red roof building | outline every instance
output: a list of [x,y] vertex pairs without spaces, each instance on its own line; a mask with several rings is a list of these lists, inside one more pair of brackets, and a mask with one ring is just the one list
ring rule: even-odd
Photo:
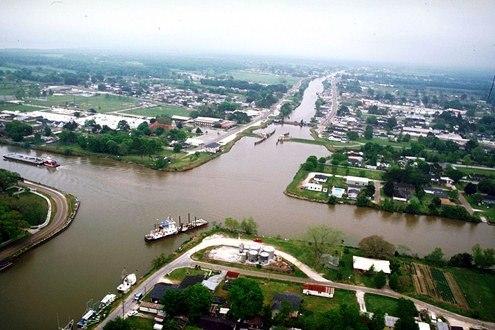
[[303,287],[303,293],[308,295],[312,295],[325,297],[332,298],[334,294],[335,289],[332,287],[328,285],[316,283],[305,283]]

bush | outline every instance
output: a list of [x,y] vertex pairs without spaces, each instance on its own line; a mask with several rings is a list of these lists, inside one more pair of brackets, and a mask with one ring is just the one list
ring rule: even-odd
[[383,271],[379,271],[374,277],[374,284],[376,288],[382,288],[385,286],[387,279],[387,278],[384,272]]

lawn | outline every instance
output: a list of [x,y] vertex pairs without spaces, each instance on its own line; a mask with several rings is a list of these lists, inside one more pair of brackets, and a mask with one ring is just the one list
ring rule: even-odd
[[237,80],[241,80],[264,84],[277,84],[281,83],[289,85],[293,85],[297,80],[297,78],[291,76],[285,75],[279,75],[271,73],[266,72],[262,72],[251,70],[234,70],[227,73]]
[[131,317],[129,317],[128,320],[130,324],[130,329],[137,330],[148,330],[153,329],[154,321],[153,319],[144,318],[135,316]]
[[371,294],[365,294],[365,298],[366,308],[368,312],[374,313],[378,311],[382,311],[383,313],[387,313],[390,315],[397,315],[396,313],[398,306],[398,300],[394,298],[379,295]]
[[357,302],[354,291],[336,290],[333,298],[329,298],[306,295],[302,294],[303,284],[278,281],[256,279],[262,290],[264,298],[264,305],[271,305],[274,296],[278,293],[288,292],[297,294],[303,298],[303,303],[302,305],[304,309],[312,311],[326,311],[337,307],[345,303],[349,305],[353,304],[357,306]]
[[166,276],[170,279],[174,281],[180,282],[181,281],[187,276],[204,275],[208,273],[207,271],[199,269],[189,268],[178,268],[173,271],[169,274]]
[[94,109],[99,113],[103,113],[120,110],[137,106],[138,102],[137,100],[130,97],[119,96],[106,94],[96,95],[87,97],[78,95],[56,95],[48,96],[46,100],[42,99],[32,99],[28,101],[32,104],[39,105],[48,107],[53,106],[61,106],[59,107],[72,106],[83,110]]
[[135,109],[124,112],[126,113],[136,115],[154,117],[162,115],[171,116],[175,115],[182,116],[190,116],[190,110],[184,107],[173,105],[161,105],[159,106],[144,108]]
[[495,169],[491,168],[478,168],[472,167],[456,166],[454,165],[453,167],[462,172],[466,174],[472,174],[486,176],[490,177],[495,178]]
[[467,269],[459,268],[452,268],[448,270],[454,275],[457,282],[465,296],[471,310],[474,311],[474,315],[486,320],[495,321],[495,275],[492,273],[483,273]]
[[352,176],[365,177],[374,180],[382,180],[383,175],[384,171],[376,170],[361,168],[353,167],[349,167],[334,165],[326,165],[324,171],[326,173],[327,173],[345,176]]

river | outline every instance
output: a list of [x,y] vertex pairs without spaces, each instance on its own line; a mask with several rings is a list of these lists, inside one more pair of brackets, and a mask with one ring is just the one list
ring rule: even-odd
[[[322,156],[329,153],[322,146],[294,143],[275,144],[278,135],[288,132],[293,136],[310,138],[308,129],[292,126],[276,126],[277,133],[266,141],[254,147],[255,138],[243,138],[227,153],[194,170],[181,173],[166,173],[105,159],[55,156],[62,164],[56,171],[0,160],[0,167],[18,172],[25,178],[55,187],[77,196],[81,202],[80,210],[72,225],[65,232],[43,245],[27,253],[10,269],[0,274],[0,309],[1,329],[55,329],[58,318],[62,324],[70,318],[79,319],[90,299],[98,300],[117,286],[123,269],[143,275],[149,267],[151,260],[162,252],[170,253],[187,237],[183,236],[145,245],[143,236],[158,218],[169,215],[186,217],[187,213],[213,221],[220,221],[226,217],[253,217],[259,225],[260,233],[293,237],[302,234],[309,225],[326,224],[346,233],[346,243],[355,244],[365,236],[377,234],[397,245],[404,245],[421,255],[438,246],[448,255],[463,251],[469,251],[474,244],[479,243],[486,247],[495,247],[495,226],[421,216],[407,216],[344,205],[331,206],[289,198],[282,193],[301,163],[310,155]],[[295,120],[309,120],[314,113],[315,94],[322,91],[321,79],[312,81],[305,92],[303,101],[291,117]],[[9,146],[0,146],[0,154],[22,150]]]

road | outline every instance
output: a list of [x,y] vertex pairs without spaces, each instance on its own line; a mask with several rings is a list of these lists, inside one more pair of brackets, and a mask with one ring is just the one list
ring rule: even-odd
[[[52,237],[65,228],[69,219],[69,207],[67,199],[65,195],[58,191],[48,187],[35,183],[27,181],[24,181],[21,185],[29,188],[50,197],[51,201],[55,203],[56,212],[47,226],[25,239],[20,240],[8,246],[4,249],[0,251],[0,262],[16,257],[24,252],[48,239]],[[52,210],[54,209],[52,204]]]
[[333,74],[329,77],[327,78],[331,79],[331,107],[330,111],[325,118],[323,118],[318,126],[318,132],[323,132],[330,122],[331,120],[336,114],[338,110],[339,103],[338,94],[338,90],[337,86],[339,81],[337,77],[337,75],[343,73],[340,71]]
[[[298,277],[287,275],[233,267],[196,261],[191,258],[193,254],[208,247],[219,246],[231,246],[238,247],[242,242],[245,246],[254,243],[250,240],[230,238],[224,237],[220,235],[214,235],[205,238],[202,242],[184,253],[170,263],[166,265],[139,284],[127,297],[123,302],[124,306],[120,303],[96,328],[101,329],[111,320],[131,310],[139,308],[133,300],[134,293],[149,291],[161,278],[177,268],[199,266],[210,269],[217,270],[232,270],[248,276],[278,280],[297,283],[304,283],[309,282],[307,278]],[[327,283],[336,288],[351,291],[373,294],[395,298],[404,298],[412,300],[419,309],[426,309],[437,314],[445,317],[452,324],[463,324],[468,326],[495,329],[495,323],[481,321],[460,315],[443,309],[416,299],[409,297],[388,289],[378,289],[355,285],[333,282],[324,278],[317,272],[310,267],[306,265],[293,256],[280,250],[276,250],[275,254],[285,259],[298,268],[313,282]]]

